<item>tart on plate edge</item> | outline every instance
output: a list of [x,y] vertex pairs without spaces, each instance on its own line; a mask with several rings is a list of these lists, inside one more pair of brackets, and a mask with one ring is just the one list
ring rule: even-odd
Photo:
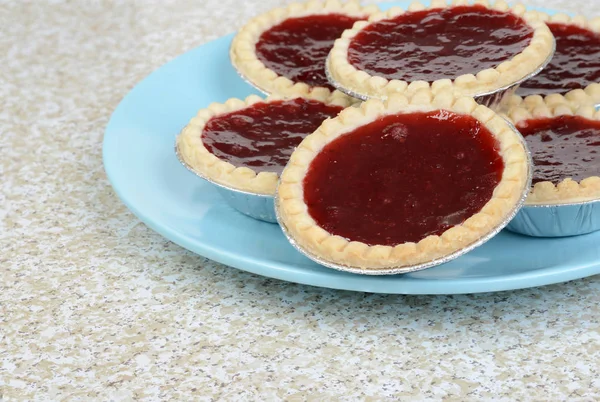
[[336,116],[341,110],[353,104],[354,100],[338,92],[325,94],[315,92],[303,97],[284,98],[273,96],[264,99],[253,94],[244,100],[232,98],[223,103],[214,103],[199,112],[182,131],[177,139],[177,151],[185,165],[191,170],[210,181],[235,190],[264,195],[274,195],[279,174],[287,162],[290,154],[303,138],[320,126],[323,120]]
[[359,1],[340,2],[336,0],[314,1],[292,4],[284,8],[277,8],[256,17],[239,30],[232,42],[230,50],[230,58],[233,65],[243,78],[264,93],[289,96],[296,95],[305,95],[310,91],[329,92],[335,90],[328,81],[325,72],[325,62],[334,42],[347,29],[352,27],[356,21],[364,20],[380,9],[375,5],[361,6]]
[[505,114],[523,135],[532,154],[534,166],[533,185],[525,205],[560,205],[600,200],[600,112],[591,104],[582,105],[558,94],[554,94],[546,97],[534,96],[523,98],[515,96],[508,102]]

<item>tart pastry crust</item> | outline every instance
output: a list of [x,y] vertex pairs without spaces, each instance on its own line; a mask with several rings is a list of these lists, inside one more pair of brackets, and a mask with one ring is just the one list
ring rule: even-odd
[[[365,102],[358,108],[347,108],[335,118],[324,122],[318,130],[304,139],[292,155],[288,164],[282,174],[276,197],[276,209],[279,215],[279,222],[298,247],[328,263],[371,273],[426,264],[447,257],[459,255],[461,251],[496,233],[510,217],[514,215],[525,196],[530,184],[530,166],[528,156],[521,137],[504,119],[486,107],[478,104],[471,98],[455,98],[450,91],[438,93],[435,97],[429,90],[421,90],[410,99],[401,94],[392,94],[385,103],[374,99]],[[325,146],[346,133],[386,115],[402,113],[425,112],[441,109],[471,115],[485,125],[499,143],[499,154],[503,160],[505,167],[500,181],[494,190],[492,197],[479,212],[473,215],[463,223],[447,230],[440,236],[429,236],[416,243],[408,242],[394,246],[370,245],[331,234],[319,226],[310,215],[304,200],[303,181],[313,160]]]
[[[539,11],[528,11],[524,14],[530,15],[534,18],[542,21],[546,23],[558,23],[568,25],[573,25],[590,31],[595,33],[600,34],[600,17],[596,17],[592,19],[588,19],[581,15],[572,17],[563,13],[559,13],[552,16],[546,13]],[[600,83],[591,83],[585,88],[574,90],[564,96],[569,100],[581,104],[589,103],[600,104]]]
[[351,1],[344,3],[338,0],[317,1],[313,0],[305,3],[294,3],[284,8],[277,8],[256,17],[243,27],[239,31],[233,40],[230,49],[230,58],[233,65],[242,76],[263,92],[270,94],[286,96],[305,96],[310,92],[317,92],[321,94],[330,94],[330,89],[323,87],[311,87],[307,84],[302,82],[294,82],[287,78],[268,68],[258,58],[256,52],[256,45],[262,33],[290,18],[295,18],[313,15],[322,15],[335,13],[355,17],[367,17],[380,10],[377,6],[372,5],[363,7],[358,0]]
[[[600,111],[596,111],[594,105],[588,102],[583,104],[579,103],[581,91],[577,90],[565,95],[554,94],[543,97],[535,95],[524,98],[515,95],[506,103],[503,113],[516,127],[521,121],[539,118],[549,118],[567,115],[576,115],[592,120],[600,121]],[[600,199],[600,176],[591,176],[578,182],[569,178],[565,179],[556,185],[549,181],[538,182],[532,188],[526,201],[526,205],[548,205],[580,203]]]
[[519,54],[493,68],[489,68],[473,74],[466,74],[452,79],[440,79],[433,82],[421,81],[408,82],[396,79],[389,80],[382,76],[372,75],[353,66],[348,60],[348,51],[351,41],[359,32],[375,22],[394,18],[404,13],[432,9],[437,9],[470,4],[467,0],[453,0],[451,5],[444,0],[432,0],[431,5],[427,6],[415,1],[406,10],[398,7],[392,7],[388,11],[375,13],[366,21],[356,22],[351,30],[346,30],[341,38],[337,40],[328,58],[327,71],[332,82],[338,89],[353,93],[365,98],[373,98],[386,99],[391,93],[402,93],[409,96],[422,89],[429,88],[434,94],[451,89],[456,97],[464,96],[477,97],[487,95],[510,87],[522,81],[538,71],[550,61],[555,47],[554,37],[537,13],[527,12],[524,5],[520,4],[511,7],[502,0],[492,4],[485,0],[477,0],[473,4],[481,5],[493,10],[502,11],[509,11],[523,19],[534,31],[530,44]]
[[[202,138],[203,129],[208,121],[213,117],[241,110],[258,103],[267,103],[279,100],[301,98],[300,96],[290,97],[271,96],[265,99],[256,95],[250,95],[244,100],[233,98],[229,99],[224,103],[212,103],[206,109],[201,109],[177,137],[176,146],[181,158],[190,169],[208,180],[232,189],[257,194],[274,195],[279,175],[273,172],[257,172],[247,167],[238,167],[217,157],[205,147]],[[326,104],[347,107],[352,105],[352,99],[336,91],[331,93],[314,92],[302,98],[321,101]]]

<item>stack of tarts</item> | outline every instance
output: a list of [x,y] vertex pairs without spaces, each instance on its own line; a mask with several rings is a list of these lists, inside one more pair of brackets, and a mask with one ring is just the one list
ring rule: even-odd
[[[179,135],[175,151],[185,167],[215,185],[233,207],[254,218],[280,224],[285,235],[298,250],[323,266],[363,274],[388,274],[409,272],[438,265],[461,255],[486,242],[508,225],[511,230],[534,236],[564,236],[600,230],[600,157],[600,118],[592,104],[600,102],[600,63],[592,55],[600,53],[600,21],[546,15],[500,1],[491,4],[484,0],[432,1],[429,6],[414,2],[407,10],[395,7],[381,13],[376,6],[362,7],[358,2],[312,1],[271,11],[250,21],[235,37],[230,48],[231,62],[242,77],[269,97],[250,96],[244,100],[234,99],[200,110]],[[568,221],[574,213],[581,222]],[[527,145],[533,149],[535,168]],[[514,93],[533,95],[523,99]]]

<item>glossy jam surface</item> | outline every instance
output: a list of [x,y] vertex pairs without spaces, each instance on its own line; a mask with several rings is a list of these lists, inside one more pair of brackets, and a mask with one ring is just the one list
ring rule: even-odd
[[248,167],[258,172],[272,172],[281,173],[295,147],[301,142],[303,138],[315,131],[325,119],[336,116],[343,108],[338,106],[328,105],[315,100],[296,99],[267,103],[259,103],[244,109],[210,119],[205,126],[202,135],[202,139],[205,146],[209,151],[221,159],[229,162],[237,167]]
[[560,116],[562,117],[528,120],[520,123],[516,126],[525,138],[532,154],[534,162],[534,173],[533,182],[548,181],[557,184],[568,177],[578,181],[591,176],[600,176],[600,122],[586,119],[578,116]]
[[550,63],[540,74],[521,84],[517,94],[524,96],[536,94],[544,95],[554,93],[565,93],[571,90],[586,87],[591,83],[600,82],[600,35],[585,29],[572,25],[553,23],[548,23],[549,27],[556,39],[556,52]]
[[493,191],[501,179],[504,163],[497,150],[497,142],[490,132],[474,118],[445,111],[390,115],[358,128],[327,145],[312,162],[304,181],[304,198],[310,214],[320,226],[329,232],[352,241],[360,241],[370,245],[395,245],[407,242],[417,242],[429,235],[439,235],[451,227],[460,224],[477,212],[491,199]]
[[351,28],[355,22],[361,19],[338,14],[328,14],[326,15],[315,15],[297,18],[290,18],[263,33],[256,45],[256,51],[259,60],[264,63],[267,67],[281,75],[286,77],[295,82],[303,82],[313,86],[322,86],[334,89],[329,85],[325,72],[325,61],[336,39],[340,37],[344,30]]
[[533,30],[520,18],[512,14],[491,10],[482,6],[457,6],[448,8],[406,13],[392,19],[375,23],[363,30],[351,41],[348,53],[349,61],[353,66],[370,74],[383,76],[389,79],[434,81],[438,79],[448,78],[452,79],[464,74],[475,74],[482,70],[495,67],[518,54],[528,46],[533,35]]

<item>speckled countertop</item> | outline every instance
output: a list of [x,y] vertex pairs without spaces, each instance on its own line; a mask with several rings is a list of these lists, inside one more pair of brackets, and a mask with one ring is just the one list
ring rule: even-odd
[[[387,296],[328,290],[270,280],[220,265],[179,248],[145,227],[121,204],[110,187],[102,167],[101,148],[103,132],[113,108],[136,83],[160,65],[187,50],[239,28],[246,19],[283,1],[186,0],[155,1],[18,1],[0,0],[0,247],[0,400],[130,400],[137,399],[274,400],[401,399],[408,400],[600,400],[600,277],[530,290],[467,296]],[[530,0],[530,4],[600,15],[600,3],[581,0]]]

